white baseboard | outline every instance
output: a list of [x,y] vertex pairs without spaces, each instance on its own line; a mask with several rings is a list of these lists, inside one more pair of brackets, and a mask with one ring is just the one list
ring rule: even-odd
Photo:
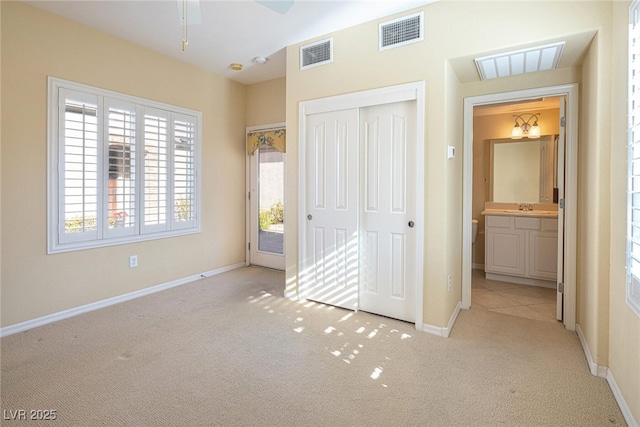
[[590,371],[592,375],[606,379],[610,387],[618,405],[629,427],[639,427],[638,422],[634,419],[633,415],[620,390],[615,380],[611,371],[608,367],[597,364],[593,358],[587,342],[580,325],[576,323],[576,331],[580,341],[588,363]]
[[629,427],[639,427],[638,423],[635,419],[614,378],[611,370],[607,370],[606,379],[613,393],[615,398],[626,421]]
[[533,286],[548,288],[552,289],[556,289],[557,285],[556,282],[547,280],[537,279],[528,277],[524,277],[501,274],[491,273],[486,273],[485,277],[489,280],[501,281],[511,283]]
[[245,262],[239,263],[187,277],[118,296],[98,301],[41,317],[23,322],[5,327],[0,328],[0,337],[3,337],[31,329],[78,315],[103,308],[148,295],[198,280],[202,278],[208,277],[223,273],[237,268],[244,267]]
[[576,324],[576,331],[580,341],[587,360],[590,371],[592,375],[603,378],[606,378],[608,368],[605,366],[598,365],[594,360],[591,352],[585,337],[579,325],[580,324]]
[[423,324],[422,332],[443,337],[449,337],[453,326],[461,309],[461,302],[458,302],[452,314],[446,327],[440,327],[432,325],[427,324]]
[[288,289],[285,288],[284,294],[284,298],[285,298],[292,300],[297,301],[300,299],[296,290],[292,290]]

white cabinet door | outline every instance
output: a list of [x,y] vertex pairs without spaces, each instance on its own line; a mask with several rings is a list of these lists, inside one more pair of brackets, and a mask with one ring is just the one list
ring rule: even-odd
[[485,271],[493,273],[506,274],[523,276],[526,272],[525,265],[525,235],[526,231],[507,228],[499,228],[487,227],[485,236],[486,242],[486,264]]
[[557,232],[537,232],[531,231],[529,237],[529,270],[528,275],[532,277],[551,280],[556,280],[557,272],[557,252],[558,248],[557,241]]

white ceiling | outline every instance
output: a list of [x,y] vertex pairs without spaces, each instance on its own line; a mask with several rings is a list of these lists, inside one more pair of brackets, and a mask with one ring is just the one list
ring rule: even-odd
[[[65,1],[44,1],[22,0],[26,3],[180,60],[189,63],[244,84],[251,84],[285,76],[286,66],[285,46],[297,43],[335,31],[428,4],[438,0],[315,0],[296,0],[285,14],[281,14],[253,0],[200,0],[200,14],[202,23],[188,26],[188,46],[182,51],[182,29],[179,10],[180,0],[150,0],[128,1],[105,0]],[[251,62],[257,55],[268,59],[267,64],[259,65]],[[230,67],[231,62],[244,65],[242,71],[233,71]]]

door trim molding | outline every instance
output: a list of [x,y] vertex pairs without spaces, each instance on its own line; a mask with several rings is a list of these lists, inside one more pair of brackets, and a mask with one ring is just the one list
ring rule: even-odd
[[462,308],[467,309],[471,307],[471,278],[472,248],[471,244],[473,181],[473,110],[475,106],[543,97],[556,96],[567,96],[566,123],[566,151],[565,212],[564,247],[565,255],[564,324],[567,329],[574,331],[576,327],[576,286],[577,264],[577,183],[578,155],[578,83],[491,94],[464,98],[463,121],[464,130],[463,185],[462,235],[463,239],[462,268]]
[[416,290],[415,294],[416,302],[416,316],[415,326],[417,330],[422,331],[424,326],[423,319],[423,281],[424,227],[424,193],[423,189],[424,177],[424,161],[425,81],[404,84],[357,92],[300,102],[298,119],[299,125],[298,148],[299,152],[298,161],[299,180],[298,187],[298,261],[297,265],[298,281],[298,298],[304,299],[305,284],[301,282],[305,276],[303,271],[304,263],[304,249],[306,245],[305,221],[306,199],[305,151],[306,125],[306,119],[307,115],[353,108],[361,108],[405,101],[416,101],[416,180],[417,184],[414,195],[416,199],[416,218],[420,219],[416,224]]

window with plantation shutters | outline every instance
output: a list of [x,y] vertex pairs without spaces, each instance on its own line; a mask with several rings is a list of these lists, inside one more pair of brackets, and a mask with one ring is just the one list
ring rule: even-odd
[[53,253],[112,245],[199,232],[199,183],[198,174],[201,139],[201,113],[185,109],[49,77],[48,166],[48,252]]
[[192,227],[196,217],[195,206],[195,177],[196,173],[195,162],[195,147],[196,125],[192,118],[188,116],[175,114],[173,122],[173,188],[173,220],[176,228],[187,228]]
[[136,109],[135,104],[115,101],[107,101],[108,138],[106,146],[106,166],[109,170],[105,177],[108,181],[105,187],[105,197],[107,221],[107,235],[112,237],[135,235],[137,222],[136,205]]
[[98,217],[99,159],[98,146],[99,134],[97,114],[98,108],[98,97],[68,90],[62,90],[59,106],[61,112],[60,153],[60,191],[62,200],[59,206],[60,221],[56,225],[61,232],[61,239],[62,243],[92,240],[98,236]]
[[144,115],[144,141],[145,155],[144,166],[145,170],[144,189],[144,228],[148,233],[167,230],[167,214],[168,178],[167,174],[168,168],[168,116],[166,112],[156,110]]
[[628,105],[628,197],[627,211],[628,215],[627,228],[627,303],[640,317],[640,1],[634,0],[630,7],[629,44],[629,77],[628,86],[629,90]]

